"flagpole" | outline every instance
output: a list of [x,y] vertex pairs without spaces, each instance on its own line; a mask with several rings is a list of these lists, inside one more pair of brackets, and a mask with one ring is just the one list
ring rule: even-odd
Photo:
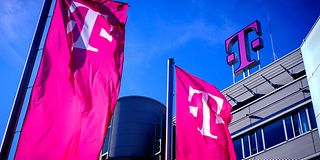
[[169,58],[171,59],[168,59],[167,74],[167,102],[166,107],[167,105],[166,116],[166,145],[165,160],[172,160],[172,134],[173,136],[172,130],[173,126],[172,125],[172,120],[173,114],[172,116],[173,108],[173,95],[174,97],[173,90],[173,83],[174,69],[174,65],[175,63],[173,58]]
[[10,151],[15,132],[18,122],[21,111],[25,97],[30,79],[37,55],[38,49],[40,45],[42,37],[45,27],[47,19],[50,9],[52,1],[53,0],[44,0],[41,12],[34,35],[29,51],[29,52],[20,81],[19,85],[11,111],[5,132],[1,145],[0,155],[0,159],[4,160],[8,158]]

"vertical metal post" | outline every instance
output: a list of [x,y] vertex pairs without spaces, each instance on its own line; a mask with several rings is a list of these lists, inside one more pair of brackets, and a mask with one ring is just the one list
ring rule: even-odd
[[277,57],[275,52],[273,40],[272,36],[271,23],[270,17],[268,12],[268,19],[269,25],[270,37],[271,45],[272,49],[271,47],[273,55],[273,59],[274,61],[277,60]]
[[30,47],[29,52],[20,81],[18,90],[17,90],[15,98],[9,118],[3,139],[1,145],[0,155],[0,159],[4,160],[8,158],[10,151],[15,132],[18,122],[21,111],[25,97],[30,79],[37,55],[38,50],[42,37],[47,19],[49,13],[52,0],[44,0],[41,12],[33,39]]
[[232,72],[233,80],[233,84],[235,84],[235,76],[234,69],[234,65],[232,65]]
[[168,59],[167,74],[167,102],[166,107],[167,105],[166,116],[166,150],[165,154],[166,160],[172,160],[172,134],[173,136],[172,129],[172,121],[173,103],[173,87],[174,69],[174,60],[175,59],[172,58]]
[[258,67],[260,71],[261,67],[260,58],[260,53],[258,49],[256,53],[257,53],[257,58],[259,62],[259,63]]

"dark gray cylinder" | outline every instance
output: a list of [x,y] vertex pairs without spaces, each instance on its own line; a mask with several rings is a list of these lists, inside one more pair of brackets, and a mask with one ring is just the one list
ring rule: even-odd
[[155,152],[155,141],[160,134],[163,138],[164,136],[162,134],[165,127],[165,106],[157,101],[149,98],[137,96],[131,96],[125,97],[119,99],[114,113],[112,122],[111,127],[109,143],[109,157],[112,159],[151,159]]

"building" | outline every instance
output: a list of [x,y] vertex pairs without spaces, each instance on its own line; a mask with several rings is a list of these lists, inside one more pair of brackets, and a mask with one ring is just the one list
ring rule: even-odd
[[164,159],[164,155],[165,139],[163,138],[165,134],[165,106],[159,102],[155,100],[146,97],[138,96],[127,96],[119,99],[116,106],[111,123],[108,129],[108,133],[102,150],[102,159],[115,160],[146,160],[153,159],[157,160]]
[[[247,77],[223,90],[222,92],[233,107],[232,113],[233,119],[229,127],[238,159],[320,159],[320,140],[309,90],[300,47],[290,53]],[[119,99],[117,105],[114,115],[106,141],[108,147],[104,147],[103,151],[104,159],[159,159],[164,158],[164,142],[165,106],[158,102],[149,98],[136,96],[130,96]],[[139,132],[148,136],[138,136],[129,132]],[[138,143],[132,144],[127,143],[129,139]],[[136,122],[137,126],[132,128],[132,121]],[[145,112],[152,113],[148,118]],[[136,150],[133,148],[144,148],[141,150]],[[156,148],[161,145],[161,149],[156,150]],[[130,124],[120,123],[121,122],[130,122]],[[126,132],[125,136],[121,131]],[[149,125],[143,124],[148,122]]]
[[306,75],[300,48],[295,50],[244,79],[225,89],[222,92],[233,107],[232,113],[233,119],[229,127],[238,159],[320,159],[320,141]]

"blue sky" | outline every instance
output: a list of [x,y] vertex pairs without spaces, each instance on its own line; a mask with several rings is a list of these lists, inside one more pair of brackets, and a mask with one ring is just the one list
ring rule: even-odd
[[[191,73],[215,85],[221,90],[232,84],[231,68],[225,62],[226,55],[224,42],[228,38],[255,20],[260,20],[262,27],[262,36],[265,46],[260,53],[262,67],[270,64],[273,60],[269,35],[271,26],[276,56],[280,57],[299,47],[305,37],[320,14],[320,0],[271,0],[267,1],[261,0],[231,0],[227,1],[209,0],[187,0],[181,1],[155,0],[128,0],[129,6],[126,30],[125,59],[120,96],[137,95],[153,98],[165,104],[166,92],[166,77],[167,59],[171,57],[175,58],[176,64]],[[0,97],[0,140],[2,138],[27,55],[43,0],[13,0],[9,1],[1,0],[0,13],[0,71],[1,75],[0,82],[1,86]],[[269,14],[271,24],[267,22]]]

